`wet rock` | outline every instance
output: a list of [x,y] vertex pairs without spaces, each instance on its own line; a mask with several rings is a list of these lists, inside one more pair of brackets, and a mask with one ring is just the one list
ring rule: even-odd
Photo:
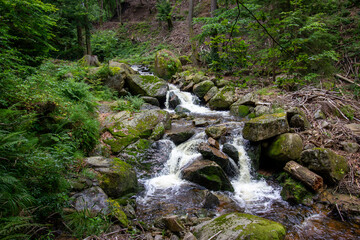
[[210,190],[219,191],[219,190],[226,191],[234,191],[230,181],[221,167],[213,161],[205,160],[200,160],[194,162],[182,170],[182,178],[189,181],[196,183]]
[[216,126],[211,126],[206,128],[205,131],[207,135],[207,136],[211,137],[215,139],[217,139],[226,134],[228,130],[226,126],[222,125],[214,125]]
[[195,85],[194,85],[193,89],[193,93],[200,98],[203,98],[206,94],[214,85],[214,83],[212,81],[208,80],[201,82]]
[[359,145],[359,144],[352,142],[342,142],[339,144],[341,144],[344,150],[345,151],[349,153],[354,153],[358,152],[360,146]]
[[206,209],[215,209],[220,203],[219,199],[213,194],[209,191],[206,191],[205,195],[205,199],[203,203],[203,205],[202,207]]
[[180,222],[178,218],[178,216],[174,215],[170,216],[162,217],[165,224],[166,228],[172,232],[180,232],[184,230],[185,228]]
[[145,162],[146,157],[146,153],[151,144],[151,141],[144,139],[140,139],[137,141],[129,145],[118,154],[118,157],[127,162],[132,164],[134,166],[141,169],[143,167],[142,164],[144,160]]
[[145,103],[148,103],[152,105],[157,106],[158,106],[159,108],[160,104],[157,98],[146,96],[142,96],[141,98],[143,99]]
[[261,116],[265,114],[270,114],[271,112],[271,108],[267,106],[261,105],[259,105],[254,108],[255,116],[257,117]]
[[210,101],[210,99],[216,95],[219,90],[215,85],[214,87],[213,87],[205,94],[204,99],[206,102]]
[[321,148],[313,148],[315,149],[306,150],[302,152],[299,161],[302,165],[306,167],[310,170],[313,171],[323,177],[324,181],[330,184],[336,184],[345,176],[349,169],[345,158],[341,156],[336,154],[336,153],[329,149]]
[[257,171],[259,168],[260,164],[260,160],[262,149],[261,144],[252,142],[246,145],[246,151],[249,158],[251,159],[252,165],[255,171]]
[[271,140],[270,144],[269,145],[265,151],[266,156],[272,159],[272,162],[276,165],[280,167],[284,167],[287,162],[291,160],[296,160],[301,157],[300,156],[303,149],[303,143],[301,138],[298,134],[290,133],[286,133],[278,136],[275,139]]
[[176,113],[188,113],[192,112],[188,109],[179,105],[179,106],[176,107],[175,110]]
[[225,239],[229,240],[246,239],[268,239],[277,240],[284,239],[286,232],[285,227],[279,223],[272,221],[259,217],[248,214],[242,213],[229,213],[231,214],[226,214],[199,225],[194,228],[194,235],[200,240],[207,240],[216,235],[217,235],[217,239]]
[[133,95],[137,95],[153,97],[158,99],[159,101],[163,101],[165,100],[168,89],[168,87],[167,83],[163,80],[155,76],[147,76],[135,75],[131,75],[130,78],[127,78],[127,83],[130,91]]
[[210,99],[209,103],[209,107],[214,110],[228,110],[230,106],[234,101],[235,91],[234,87],[228,86],[219,90],[215,96]]
[[170,92],[169,95],[169,107],[173,109],[175,109],[179,104],[180,106],[181,102],[179,98],[174,92]]
[[226,143],[223,146],[222,151],[235,161],[237,164],[239,161],[239,153],[237,149],[233,145]]
[[163,122],[159,122],[161,123],[158,123],[155,127],[152,132],[152,135],[150,136],[150,140],[156,140],[154,141],[160,140],[165,133],[165,126]]
[[220,148],[219,142],[214,139],[210,137],[209,139],[208,137],[208,142],[210,145],[211,146],[217,149],[221,149]]
[[196,127],[204,127],[209,125],[209,123],[206,119],[202,118],[196,118],[196,120],[195,118],[193,122],[195,126]]
[[169,79],[176,73],[180,71],[181,71],[182,67],[180,60],[175,56],[175,54],[168,50],[164,49],[163,49],[156,52],[154,66],[154,70],[156,75],[160,77],[165,79]]
[[108,197],[103,190],[99,187],[93,187],[88,189],[87,189],[80,193],[74,195],[73,198],[75,198],[75,202],[74,206],[77,211],[83,211],[81,210],[89,209],[89,210],[97,213],[101,212],[105,214],[109,212],[109,208]]
[[194,129],[183,129],[185,130],[169,133],[168,136],[175,144],[176,145],[178,145],[186,141],[192,137],[195,133]]
[[326,119],[326,116],[320,109],[316,111],[314,115],[314,118],[317,120],[322,119]]
[[289,131],[289,126],[286,117],[286,113],[279,113],[275,114],[270,114],[255,118],[250,120],[245,123],[243,130],[243,137],[251,141],[259,141],[267,139]]
[[190,92],[192,91],[194,84],[195,86],[194,82],[191,82],[187,84],[180,87],[181,91]]
[[104,191],[107,195],[113,198],[118,198],[130,193],[137,193],[138,185],[136,173],[132,166],[121,160],[116,158],[113,158],[110,167],[102,167],[94,169],[99,173],[98,178],[100,186]]
[[144,160],[144,164],[150,165],[155,172],[161,170],[164,164],[169,158],[171,152],[174,147],[174,144],[169,140],[161,140],[153,143],[149,149],[147,151],[147,157],[145,161]]
[[213,147],[212,147],[205,143],[201,143],[198,148],[199,151],[205,160],[206,159],[216,162],[229,176],[234,176],[236,173],[232,166],[230,161],[227,155],[226,155],[219,150]]
[[104,119],[105,126],[111,134],[107,134],[110,135],[105,137],[103,141],[111,147],[111,151],[115,154],[120,152],[129,145],[141,139],[147,139],[151,137],[159,123],[163,123],[163,126],[165,129],[170,127],[171,122],[169,113],[163,110],[145,110],[139,113],[135,113],[131,116],[129,112],[125,111],[116,114],[112,114],[108,116]]
[[282,185],[282,189],[281,194],[282,199],[291,203],[296,204],[301,204],[307,198],[311,198],[312,195],[306,188],[302,183],[289,177],[284,181]]

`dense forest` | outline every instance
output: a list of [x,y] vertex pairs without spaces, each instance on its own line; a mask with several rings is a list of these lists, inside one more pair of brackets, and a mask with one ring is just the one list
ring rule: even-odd
[[[117,102],[116,110],[121,111],[139,112],[144,100],[137,95],[117,91],[106,83],[108,79],[117,74],[108,62],[115,59],[119,63],[143,65],[155,71],[154,63],[155,55],[159,50],[168,49],[181,60],[184,71],[199,72],[217,81],[226,80],[229,86],[243,91],[258,90],[266,97],[276,94],[306,101],[317,97],[310,94],[308,87],[320,89],[328,96],[340,97],[347,100],[339,104],[329,101],[327,116],[332,116],[348,123],[359,123],[360,115],[358,101],[360,97],[359,71],[360,67],[360,1],[353,0],[155,0],[0,0],[0,239],[55,239],[62,234],[80,239],[90,236],[105,236],[120,221],[110,214],[103,213],[95,215],[85,211],[70,211],[70,198],[74,191],[73,179],[94,178],[94,173],[85,167],[84,157],[93,156],[100,142],[103,128],[98,117],[100,102]],[[333,143],[332,148],[339,151],[338,142],[351,139],[357,146],[360,142],[359,136],[345,134],[339,126],[331,129],[324,127],[317,139],[325,139],[324,145]],[[350,161],[352,193],[359,197],[360,164],[357,153],[350,155],[343,154]],[[128,236],[139,239],[146,227],[140,222],[120,224]]]

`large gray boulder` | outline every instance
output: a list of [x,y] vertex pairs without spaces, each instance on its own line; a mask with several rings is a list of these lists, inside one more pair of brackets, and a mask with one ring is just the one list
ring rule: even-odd
[[235,91],[234,87],[228,86],[226,86],[218,91],[215,96],[212,97],[209,102],[209,107],[214,110],[228,110],[230,106],[234,101],[235,100],[234,95],[235,97]]
[[286,133],[278,136],[270,142],[269,146],[268,147],[265,152],[268,157],[272,159],[272,162],[281,167],[284,167],[287,162],[292,160],[296,160],[300,158],[301,153],[303,149],[303,143],[301,138],[298,134],[290,133]]
[[226,134],[228,130],[228,128],[224,125],[216,125],[208,127],[205,130],[206,135],[212,138],[217,139]]
[[109,206],[108,197],[103,190],[99,187],[93,187],[88,189],[87,189],[73,196],[74,200],[74,206],[77,211],[80,211],[88,209],[89,210],[97,213],[101,212],[105,214],[109,213]]
[[238,213],[234,213],[226,214],[211,220],[203,223],[199,225],[194,228],[194,234],[198,240],[207,240],[211,238],[216,235],[216,240],[231,240],[249,239],[259,240],[257,239],[266,240],[279,240],[284,239],[286,232],[285,227],[281,224],[276,222],[252,215],[243,213]]
[[106,136],[103,140],[106,144],[110,145],[112,153],[119,153],[130,144],[135,142],[140,139],[148,139],[154,136],[155,139],[154,134],[157,135],[156,140],[163,135],[158,135],[164,133],[164,128],[166,129],[170,128],[170,117],[169,113],[163,110],[144,110],[144,111],[137,113],[132,114],[126,111],[125,111],[107,116],[103,121],[106,129],[110,134]]
[[207,103],[211,98],[215,96],[219,90],[215,85],[214,87],[213,87],[205,94],[204,99]]
[[156,98],[162,101],[166,99],[166,94],[169,88],[168,87],[167,82],[155,76],[147,76],[135,75],[136,74],[129,76],[131,77],[127,79],[127,83],[129,87],[130,92],[135,95],[147,96]]
[[286,117],[286,113],[278,113],[274,114],[269,114],[258,117],[250,120],[245,123],[243,130],[243,137],[246,139],[254,142],[263,140],[285,133],[289,131],[289,127],[288,122]]
[[214,83],[212,81],[208,80],[206,80],[194,85],[193,89],[193,93],[200,98],[203,98],[209,90],[213,87],[214,87]]
[[306,167],[310,170],[313,171],[323,177],[324,181],[330,184],[336,184],[346,175],[349,170],[346,159],[329,149],[321,148],[314,148],[312,149],[306,150],[302,152],[299,161],[302,165]]
[[219,165],[212,161],[206,160],[198,160],[186,167],[182,171],[182,178],[189,181],[196,183],[210,190],[219,191],[219,190],[226,191],[234,191],[229,179],[223,170]]

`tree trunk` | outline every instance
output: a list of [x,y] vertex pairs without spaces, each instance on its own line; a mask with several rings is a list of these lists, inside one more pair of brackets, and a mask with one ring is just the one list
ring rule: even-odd
[[92,55],[91,47],[91,43],[90,38],[91,40],[90,24],[88,14],[88,0],[85,0],[84,2],[86,10],[87,11],[84,17],[85,17],[85,34],[86,44],[85,55]]
[[121,23],[122,21],[122,13],[121,0],[116,0],[116,8],[119,22]]
[[100,14],[99,23],[101,27],[103,24],[104,7],[104,0],[98,0],[99,5],[100,9]]
[[309,187],[315,191],[320,191],[323,187],[323,178],[308,169],[293,161],[290,161],[285,165],[284,170],[289,173],[295,178],[299,180]]
[[[219,60],[219,52],[218,54],[219,48],[217,43],[213,43],[211,47],[211,56],[212,60],[218,62]],[[213,17],[215,16],[215,12],[217,9],[217,0],[211,0],[211,17]],[[211,37],[216,37],[217,35],[217,31],[216,29],[212,29]]]
[[167,19],[168,30],[171,31],[173,28],[173,24],[171,18],[171,17],[170,15]]
[[84,48],[84,44],[83,33],[82,28],[79,24],[77,27],[77,38],[78,44],[80,48]]
[[191,58],[192,62],[196,64],[198,63],[198,58],[199,60],[196,43],[194,39],[194,32],[192,20],[193,20],[194,4],[194,0],[189,0],[189,7],[188,22],[189,34],[189,38],[191,46],[192,53]]
[[214,14],[217,9],[217,0],[211,0],[211,17],[214,17]]

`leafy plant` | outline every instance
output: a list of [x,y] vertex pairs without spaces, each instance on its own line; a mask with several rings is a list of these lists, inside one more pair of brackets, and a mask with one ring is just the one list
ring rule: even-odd
[[141,107],[144,103],[144,100],[138,96],[134,96],[128,95],[128,96],[121,98],[117,101],[117,106],[113,108],[115,109],[113,110],[121,111],[125,111],[125,110],[133,112],[139,111]]

